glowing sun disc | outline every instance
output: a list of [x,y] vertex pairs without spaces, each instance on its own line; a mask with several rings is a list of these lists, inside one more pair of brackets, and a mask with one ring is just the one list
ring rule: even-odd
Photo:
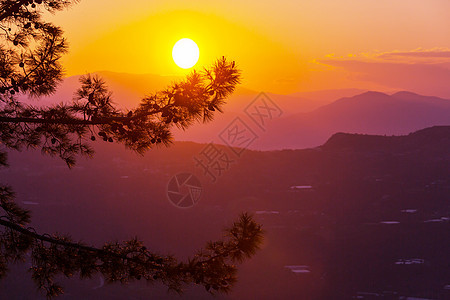
[[187,38],[183,38],[176,42],[174,46],[172,51],[172,55],[173,59],[177,66],[182,67],[180,68],[187,69],[193,67],[197,62],[199,58],[199,49],[196,43],[192,40]]

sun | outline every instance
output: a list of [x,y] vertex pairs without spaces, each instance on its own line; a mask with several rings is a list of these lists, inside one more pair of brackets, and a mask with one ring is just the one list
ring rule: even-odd
[[183,38],[176,42],[174,46],[172,51],[172,55],[173,59],[177,66],[184,69],[188,69],[194,66],[197,62],[199,58],[199,49],[196,43],[192,40],[188,38]]

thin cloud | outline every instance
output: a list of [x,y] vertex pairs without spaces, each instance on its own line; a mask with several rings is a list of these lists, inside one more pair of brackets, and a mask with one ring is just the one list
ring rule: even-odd
[[421,50],[416,50],[401,52],[400,51],[386,52],[376,55],[372,58],[377,59],[395,61],[402,63],[443,63],[450,62],[450,49],[444,48],[437,49]]
[[433,95],[448,98],[450,98],[450,49],[432,49],[430,50],[418,50],[403,52],[396,51],[390,52],[357,55],[350,57],[327,57],[317,61],[318,63],[334,67],[334,71],[346,73],[348,78],[356,82],[370,82],[394,89],[407,90],[427,95]]
[[388,58],[401,56],[408,57],[421,57],[446,58],[450,58],[450,51],[423,51],[419,52],[415,51],[417,52],[397,52],[385,53],[377,57],[384,58]]

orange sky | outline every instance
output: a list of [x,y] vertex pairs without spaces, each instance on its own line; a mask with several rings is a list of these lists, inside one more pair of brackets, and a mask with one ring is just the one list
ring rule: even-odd
[[[72,75],[103,70],[132,73],[148,73],[162,75],[181,75],[186,72],[173,63],[171,55],[172,45],[179,39],[185,37],[193,39],[200,47],[200,59],[196,67],[207,65],[223,55],[235,60],[242,69],[244,77],[243,85],[256,91],[267,91],[285,94],[298,91],[352,87],[383,90],[396,89],[414,89],[418,92],[435,94],[443,96],[450,92],[447,88],[450,76],[450,0],[361,0],[267,1],[263,0],[241,1],[156,1],[140,0],[116,1],[107,0],[83,1],[66,11],[56,14],[50,18],[64,28],[70,44],[70,53],[63,59],[68,75]],[[424,72],[433,85],[420,85]]]

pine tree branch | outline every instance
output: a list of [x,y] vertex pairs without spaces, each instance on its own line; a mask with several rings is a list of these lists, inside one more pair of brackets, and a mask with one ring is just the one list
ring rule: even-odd
[[0,22],[4,20],[4,19],[13,15],[14,15],[14,13],[18,12],[20,8],[26,1],[24,0],[20,0],[14,3],[11,3],[11,5],[7,7],[4,7],[4,11],[1,13],[0,14]]
[[0,116],[0,123],[22,123],[45,124],[73,125],[98,125],[109,124],[114,121],[119,122],[125,122],[137,119],[156,114],[163,111],[159,109],[149,112],[142,113],[129,117],[128,116],[122,117],[117,116],[115,117],[95,117],[90,120],[79,119],[75,118],[57,118],[53,119],[47,118],[18,117],[10,117]]
[[[63,246],[77,249],[89,252],[95,253],[101,256],[112,256],[121,259],[139,263],[143,261],[131,258],[127,256],[97,248],[88,246],[80,245],[79,243],[75,243],[53,238],[48,235],[41,235],[27,229],[14,223],[4,220],[0,218],[0,225],[1,225],[10,229],[37,240],[48,242],[54,244]],[[155,263],[155,268],[159,266]]]

